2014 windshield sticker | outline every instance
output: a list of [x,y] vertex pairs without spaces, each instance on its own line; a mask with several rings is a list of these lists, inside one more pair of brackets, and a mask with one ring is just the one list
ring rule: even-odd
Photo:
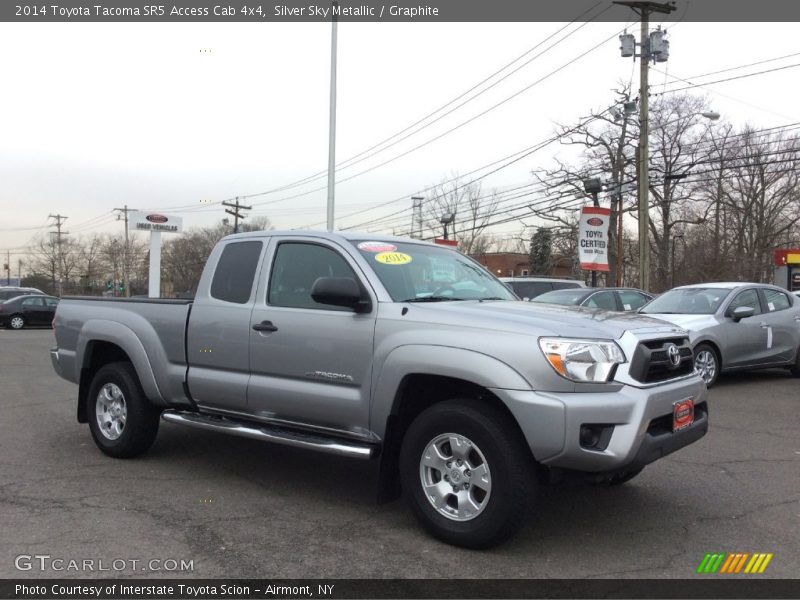
[[370,241],[366,241],[358,244],[357,248],[363,251],[376,253],[387,252],[393,252],[397,250],[396,246],[392,244],[384,242]]
[[375,255],[375,260],[381,263],[391,265],[402,265],[412,262],[412,257],[407,254],[399,252],[382,252]]

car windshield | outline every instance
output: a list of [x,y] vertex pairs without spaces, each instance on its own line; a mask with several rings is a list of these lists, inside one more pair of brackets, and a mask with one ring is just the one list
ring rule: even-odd
[[434,245],[396,242],[381,242],[366,240],[352,240],[353,244],[374,270],[394,301],[430,302],[468,300],[517,300],[511,291],[479,264],[466,256],[452,249]]
[[714,314],[725,298],[730,294],[731,290],[724,288],[682,288],[669,291],[656,298],[639,311],[645,314]]
[[565,290],[553,291],[542,294],[530,300],[531,302],[556,304],[563,305],[579,305],[585,298],[587,294],[586,290],[577,289],[579,290]]

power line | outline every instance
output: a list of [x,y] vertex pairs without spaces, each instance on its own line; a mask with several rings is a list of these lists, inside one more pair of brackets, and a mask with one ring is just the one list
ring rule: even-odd
[[693,84],[676,88],[669,89],[664,92],[652,94],[652,95],[657,96],[669,93],[673,93],[679,91],[726,82],[752,77],[769,73],[776,72],[798,67],[800,63],[795,63],[793,64],[760,71],[721,79],[700,84]]

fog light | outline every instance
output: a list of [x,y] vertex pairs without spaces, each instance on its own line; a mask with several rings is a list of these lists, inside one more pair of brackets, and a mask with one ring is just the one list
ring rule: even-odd
[[579,438],[580,446],[587,449],[604,451],[608,446],[614,429],[614,425],[608,424],[582,424],[579,430]]
[[587,447],[591,447],[595,446],[599,440],[599,434],[590,427],[583,424],[580,429],[580,442],[582,446]]

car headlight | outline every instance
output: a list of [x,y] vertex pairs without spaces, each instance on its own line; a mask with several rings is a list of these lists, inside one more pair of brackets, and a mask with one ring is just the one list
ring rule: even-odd
[[570,380],[578,382],[607,382],[613,374],[614,369],[617,365],[625,362],[625,356],[617,344],[611,341],[562,338],[539,338],[539,344],[540,348],[549,363],[558,374]]

